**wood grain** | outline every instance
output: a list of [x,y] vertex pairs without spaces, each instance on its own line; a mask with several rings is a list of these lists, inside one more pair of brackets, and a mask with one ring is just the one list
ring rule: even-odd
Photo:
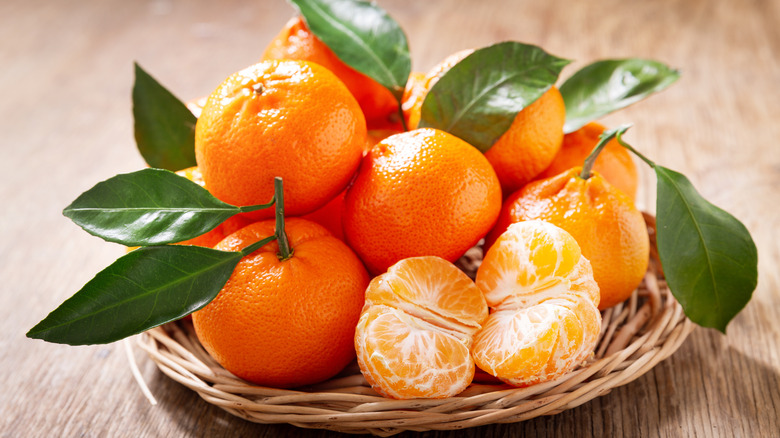
[[[267,43],[293,13],[285,2],[123,1],[46,2],[41,0],[5,0],[0,5],[0,193],[5,208],[0,212],[0,352],[0,413],[0,436],[335,436],[330,432],[283,425],[260,425],[242,421],[201,400],[192,392],[161,374],[140,351],[134,352],[142,373],[159,403],[151,407],[133,381],[122,344],[86,347],[67,347],[26,339],[24,333],[123,251],[87,235],[61,216],[60,210],[85,189],[117,173],[135,170],[144,165],[134,147],[130,101],[133,60],[139,63],[184,100],[207,94],[227,75],[257,60]],[[753,234],[759,249],[759,285],[749,306],[730,324],[727,336],[697,328],[678,352],[637,380],[580,407],[556,415],[515,424],[493,425],[456,432],[423,432],[426,437],[461,436],[778,436],[780,432],[780,161],[780,98],[780,2],[751,0],[736,2],[698,0],[545,2],[379,0],[403,26],[411,43],[414,69],[423,72],[454,51],[511,39],[540,45],[552,53],[575,60],[562,76],[595,59],[636,56],[659,59],[683,70],[682,79],[668,91],[605,119],[605,124],[635,123],[626,139],[656,161],[686,174],[705,197],[739,217]],[[652,211],[654,186],[651,174],[644,171],[639,204]]]

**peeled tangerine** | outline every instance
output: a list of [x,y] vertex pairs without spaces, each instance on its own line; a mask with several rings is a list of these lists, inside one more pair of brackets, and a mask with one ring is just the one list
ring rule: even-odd
[[475,336],[472,353],[478,367],[512,385],[522,387],[556,379],[583,362],[595,349],[601,326],[601,317],[597,307],[600,296],[589,261],[583,256],[575,239],[563,229],[543,221],[534,220],[512,224],[496,241],[485,255],[476,277],[476,285],[483,292],[491,312],[483,327]]
[[470,351],[474,335],[488,315],[487,305],[484,297],[471,279],[451,263],[439,257],[425,256],[404,259],[391,266],[387,272],[373,279],[366,290],[365,304],[354,335],[358,363],[365,378],[377,392],[385,396],[399,399],[418,398],[443,398],[453,396],[464,390],[473,381],[475,366]]

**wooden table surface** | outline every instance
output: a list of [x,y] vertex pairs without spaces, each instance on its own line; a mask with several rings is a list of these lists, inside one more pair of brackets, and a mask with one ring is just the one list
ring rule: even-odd
[[[207,94],[226,76],[256,61],[269,41],[293,13],[283,1],[81,1],[3,0],[0,4],[0,201],[0,285],[0,436],[330,436],[336,433],[279,425],[259,425],[240,420],[201,400],[195,393],[164,376],[140,350],[133,351],[143,376],[159,404],[152,407],[133,381],[123,343],[85,347],[62,346],[24,338],[24,333],[124,251],[88,235],[62,216],[60,211],[85,189],[117,173],[136,170],[144,166],[133,141],[130,93],[135,60],[184,100]],[[606,57],[648,57],[682,69],[682,79],[666,92],[605,119],[606,124],[635,123],[627,138],[648,156],[687,175],[705,197],[739,217],[752,233],[759,250],[759,284],[752,301],[730,325],[727,335],[698,327],[675,354],[638,379],[584,405],[561,414],[508,425],[495,425],[455,432],[430,432],[421,436],[780,436],[780,145],[780,1],[636,0],[564,1],[447,1],[379,0],[408,32],[415,70],[424,72],[453,51],[511,39],[540,45],[552,53],[575,60],[563,76],[587,62]],[[647,210],[653,210],[654,180],[644,171],[638,203]]]

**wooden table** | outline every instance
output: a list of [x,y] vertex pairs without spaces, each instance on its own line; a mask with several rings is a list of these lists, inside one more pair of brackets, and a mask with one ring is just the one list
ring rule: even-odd
[[[284,1],[118,1],[48,2],[37,0],[4,0],[0,5],[0,198],[4,204],[0,216],[0,382],[0,436],[331,436],[332,432],[300,429],[286,425],[259,425],[240,420],[201,400],[196,394],[163,375],[139,349],[132,352],[159,405],[152,407],[133,381],[123,343],[86,347],[62,346],[24,338],[24,333],[124,250],[88,235],[59,214],[80,192],[117,173],[137,170],[144,165],[134,146],[130,98],[134,59],[184,100],[207,94],[227,75],[254,62],[293,11]],[[605,124],[635,123],[628,139],[650,157],[689,176],[703,195],[741,219],[752,233],[760,251],[759,285],[750,304],[729,326],[728,335],[697,328],[677,353],[637,380],[573,410],[516,424],[487,426],[453,433],[429,433],[425,436],[780,436],[780,155],[780,1],[709,2],[704,0],[625,1],[441,1],[385,0],[379,2],[404,26],[411,43],[415,70],[425,71],[452,52],[511,39],[540,45],[552,53],[576,60],[564,74],[598,58],[638,56],[658,59],[682,70],[682,79],[668,91],[605,119]],[[652,211],[654,182],[645,171],[638,203]]]

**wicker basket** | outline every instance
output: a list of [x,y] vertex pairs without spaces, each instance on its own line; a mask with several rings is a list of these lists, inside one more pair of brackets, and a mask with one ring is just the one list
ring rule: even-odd
[[517,422],[544,415],[552,415],[577,406],[636,379],[677,350],[694,327],[665,284],[655,249],[655,222],[653,216],[645,215],[651,240],[651,263],[643,283],[627,301],[603,312],[602,330],[595,354],[578,368],[559,379],[525,388],[512,388],[479,373],[474,383],[458,396],[446,399],[393,400],[381,397],[370,388],[354,363],[333,379],[312,387],[295,390],[285,390],[256,386],[234,376],[221,367],[201,346],[189,321],[180,321],[150,330],[138,338],[140,346],[166,375],[197,392],[205,400],[239,417],[258,423],[288,423],[299,427],[388,436],[404,431],[451,430],[497,423]]

